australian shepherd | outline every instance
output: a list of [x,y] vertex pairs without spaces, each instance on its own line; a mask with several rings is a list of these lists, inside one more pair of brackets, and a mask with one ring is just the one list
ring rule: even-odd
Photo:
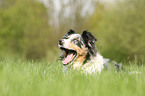
[[79,69],[91,74],[91,73],[98,72],[100,73],[102,70],[106,70],[112,67],[113,67],[118,70],[123,69],[122,65],[110,60],[110,59],[103,58],[103,56],[99,54],[95,45],[95,43],[97,40],[91,33],[87,31],[83,31],[83,33],[81,34],[76,34],[75,31],[71,30],[64,35],[63,39],[60,39],[58,43],[59,48],[62,50],[60,57],[60,58],[63,62],[63,65],[67,67],[68,66],[72,66],[74,70],[75,69]]

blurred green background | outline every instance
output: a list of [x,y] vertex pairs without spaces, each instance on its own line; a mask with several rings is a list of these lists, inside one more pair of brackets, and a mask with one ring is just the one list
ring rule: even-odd
[[109,58],[118,62],[123,61],[129,61],[144,62],[145,56],[145,0],[109,0],[111,1],[103,0],[0,0],[0,57],[5,56],[14,56],[22,58],[23,60],[28,59],[45,59],[50,61],[57,58],[60,51],[57,45],[58,40],[62,38],[65,33],[70,29],[74,29],[77,33],[82,33],[84,29],[90,31],[98,40],[96,44],[99,51],[104,57]]

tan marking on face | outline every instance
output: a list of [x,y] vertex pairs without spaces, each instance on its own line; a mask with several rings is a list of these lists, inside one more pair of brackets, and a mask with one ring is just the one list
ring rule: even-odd
[[74,63],[78,64],[80,67],[82,65],[86,57],[86,55],[82,55],[84,56],[78,56],[76,60],[74,60]]
[[79,65],[82,65],[84,60],[85,60],[87,52],[87,48],[84,47],[86,46],[82,46],[82,49],[76,45],[75,45],[72,43],[70,43],[71,50],[72,49],[73,49],[77,51],[77,53],[78,57],[72,62],[75,63],[77,62]]
[[86,55],[87,51],[87,49],[83,46],[81,47],[83,48],[81,48],[76,45],[72,43],[70,43],[70,48],[76,50],[79,56],[80,55],[83,56],[81,55]]

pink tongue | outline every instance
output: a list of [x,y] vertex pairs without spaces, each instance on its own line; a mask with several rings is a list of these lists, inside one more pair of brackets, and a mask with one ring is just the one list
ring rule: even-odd
[[66,64],[70,62],[73,58],[73,53],[69,53],[63,62],[63,64]]

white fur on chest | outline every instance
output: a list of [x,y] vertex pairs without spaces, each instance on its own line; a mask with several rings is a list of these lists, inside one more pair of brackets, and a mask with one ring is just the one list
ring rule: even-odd
[[83,65],[82,65],[78,63],[73,64],[73,68],[76,69],[80,69],[84,72],[90,73],[91,74],[95,72],[99,72],[100,73],[104,67],[103,68],[104,61],[103,56],[102,56],[98,53],[97,52],[97,56],[93,58],[92,59],[92,60]]

